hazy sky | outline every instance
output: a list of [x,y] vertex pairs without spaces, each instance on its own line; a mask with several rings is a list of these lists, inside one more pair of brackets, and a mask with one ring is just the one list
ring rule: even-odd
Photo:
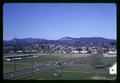
[[83,3],[85,4],[81,3],[8,3],[3,5],[3,39],[6,40],[10,40],[14,38],[25,38],[29,37],[35,38],[54,39],[58,39],[62,37],[66,37],[66,36],[78,38],[83,37],[103,37],[112,39],[116,39],[116,5],[111,3]]

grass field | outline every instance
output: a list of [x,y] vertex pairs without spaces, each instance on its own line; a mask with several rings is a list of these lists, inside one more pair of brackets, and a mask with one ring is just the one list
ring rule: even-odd
[[98,69],[88,68],[74,67],[62,67],[54,69],[47,70],[49,71],[43,72],[35,73],[29,76],[25,76],[21,77],[23,76],[20,77],[12,78],[12,80],[17,80],[15,79],[24,80],[28,80],[32,79],[37,80],[95,80],[94,76],[95,77],[99,77],[99,79],[107,80],[111,79],[115,79],[115,75],[109,75],[108,70],[109,69]]
[[[8,63],[6,64],[4,64],[3,67],[4,73],[7,72],[15,71],[13,70],[15,69],[14,64]],[[20,69],[27,68],[31,66],[31,64],[16,64],[16,70]]]
[[[102,79],[113,79],[117,76],[113,75],[109,75],[108,69],[104,68],[105,69],[94,69],[91,67],[77,67],[73,66],[75,67],[64,66],[64,67],[49,69],[48,71],[42,72],[38,72],[28,76],[21,76],[14,78],[11,79],[19,79],[24,80],[28,79],[43,80],[68,80],[66,79],[71,80],[78,80],[95,79],[99,78]],[[70,57],[73,55],[68,56],[67,54],[67,58],[64,54],[64,56],[58,55],[59,56],[52,55],[49,55],[45,56],[41,56],[34,58],[26,58],[21,60],[17,60],[16,63],[16,69],[19,69],[31,67],[32,61],[34,65],[34,67],[41,64],[57,61],[61,60],[66,59],[74,58],[75,59],[74,65],[75,64],[89,64],[91,63],[89,59],[85,57],[81,57],[79,60],[79,58],[75,58],[76,56],[78,57],[78,55],[73,56],[75,57]],[[14,71],[14,63],[12,62],[8,62],[4,64],[3,63],[3,68],[4,72]],[[105,65],[114,64],[112,63],[116,62],[116,58],[112,57],[109,58],[105,57],[107,58],[103,58],[103,60],[102,60]],[[54,74],[57,74],[57,76],[54,76]]]
[[[32,63],[33,63],[34,66],[37,66],[38,65],[47,63],[61,60],[66,59],[63,57],[59,56],[47,55],[49,56],[44,55],[46,56],[41,56],[33,58],[25,58],[21,60],[16,60],[16,69],[19,69],[31,67]],[[5,62],[3,65],[3,72],[7,72],[14,71],[14,62],[12,61],[8,62]]]
[[112,64],[118,61],[117,60],[115,57],[108,57],[110,58],[106,57],[104,58],[103,59],[103,63],[107,65]]

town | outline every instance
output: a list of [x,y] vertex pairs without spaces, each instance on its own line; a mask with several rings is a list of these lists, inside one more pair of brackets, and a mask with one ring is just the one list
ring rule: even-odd
[[87,53],[92,54],[90,53],[95,53],[99,50],[100,50],[104,53],[108,53],[109,57],[111,53],[112,54],[113,54],[114,57],[116,54],[116,47],[103,47],[105,46],[101,47],[91,46],[92,47],[85,46],[87,47],[83,46],[84,47],[76,46],[72,46],[58,45],[53,45],[45,44],[41,45],[37,44],[33,44],[33,45],[27,47],[23,47],[22,49],[18,47],[16,48],[15,49],[15,50],[9,47],[5,50],[2,52],[7,53]]
[[[44,40],[31,38],[30,40],[29,38],[23,39],[14,39],[11,41],[8,41],[8,43],[4,42],[3,53],[90,53],[88,54],[92,53],[96,53],[99,50],[101,50],[102,53],[106,53],[110,51],[114,52],[112,53],[116,52],[116,40],[112,40],[96,37],[89,38],[85,38],[84,37],[84,41],[80,41],[83,40],[82,38],[77,38],[79,39],[68,37],[64,37],[60,39],[55,41],[56,40]],[[13,43],[13,45],[12,42],[13,42],[16,41],[17,44]],[[31,43],[27,42],[29,41],[34,41]],[[96,42],[99,40],[101,40],[101,42]],[[19,43],[20,40],[23,43]],[[83,42],[85,43],[80,43]],[[105,42],[106,41],[108,42]]]

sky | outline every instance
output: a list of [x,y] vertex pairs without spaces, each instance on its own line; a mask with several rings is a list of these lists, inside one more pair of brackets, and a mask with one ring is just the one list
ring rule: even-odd
[[116,39],[116,5],[112,3],[7,3],[3,5],[3,40],[10,40],[14,38],[37,38],[55,40],[64,37],[72,37],[76,38],[85,37],[102,37],[112,39]]

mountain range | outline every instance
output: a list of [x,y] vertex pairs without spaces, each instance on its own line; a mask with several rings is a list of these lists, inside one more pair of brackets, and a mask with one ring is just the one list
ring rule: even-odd
[[116,40],[114,39],[109,39],[101,37],[85,37],[77,38],[67,37],[63,37],[57,40],[50,40],[46,39],[32,38],[25,38],[21,39],[15,38],[11,40],[7,41],[8,40],[3,40],[3,45],[22,45],[35,44],[35,43],[40,44],[55,44],[70,45],[86,45],[87,43],[87,45],[91,44],[98,45],[102,45],[103,43],[106,44],[112,43],[116,43]]

